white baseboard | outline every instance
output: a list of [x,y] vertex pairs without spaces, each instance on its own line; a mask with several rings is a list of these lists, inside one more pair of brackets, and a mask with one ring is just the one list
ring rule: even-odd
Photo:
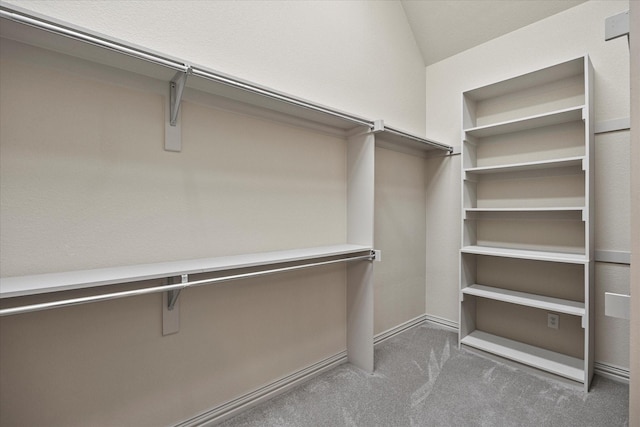
[[[344,351],[298,371],[226,403],[176,425],[175,427],[211,427],[244,411],[260,403],[284,393],[290,389],[338,366],[347,362],[347,355]],[[376,335],[374,339],[374,346],[379,344],[402,332],[425,323],[430,323],[458,333],[458,323],[436,316],[424,314]],[[595,373],[604,377],[629,384],[629,370],[627,369],[595,361],[594,368]]]
[[426,314],[424,319],[429,323],[435,324],[439,326],[443,327],[453,332],[458,333],[459,329],[458,323],[444,318],[432,315]]
[[[177,427],[208,427],[216,425],[260,403],[284,393],[294,387],[347,361],[346,351],[342,352],[276,381],[199,415],[174,426]],[[408,329],[419,325],[425,322],[426,315],[422,315],[374,336],[374,346]]]
[[426,315],[420,315],[420,316],[405,322],[397,326],[386,331],[380,333],[374,336],[374,346],[406,330],[424,323],[426,319]]
[[622,383],[629,384],[630,378],[630,371],[628,368],[624,368],[617,366],[605,363],[599,362],[594,362],[594,373],[606,378],[614,380]]
[[280,379],[217,407],[211,409],[197,416],[176,425],[175,427],[208,427],[213,426],[267,400],[284,393],[290,389],[346,362],[347,358],[346,350]]

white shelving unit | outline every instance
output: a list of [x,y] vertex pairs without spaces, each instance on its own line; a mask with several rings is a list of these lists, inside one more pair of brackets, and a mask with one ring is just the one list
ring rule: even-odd
[[[588,390],[593,372],[593,162],[593,70],[587,55],[463,93],[462,190],[462,244],[460,259],[460,344],[531,366],[580,383]],[[558,329],[547,327],[547,314],[557,314],[560,320]]]
[[[79,58],[87,72],[105,72],[116,76],[123,71],[134,74],[137,81],[166,81],[165,150],[182,151],[180,108],[182,99],[200,99],[204,96],[215,101],[216,107],[338,136],[346,141],[348,174],[347,191],[347,240],[332,246],[307,248],[205,259],[127,266],[0,279],[0,298],[7,299],[46,293],[55,299],[55,292],[92,288],[105,293],[71,301],[54,301],[38,307],[22,307],[24,312],[153,292],[164,292],[163,321],[174,328],[177,324],[165,301],[175,302],[181,289],[204,284],[199,281],[189,283],[190,274],[232,271],[240,276],[248,269],[254,274],[270,274],[278,271],[335,262],[359,260],[347,263],[347,355],[350,362],[368,371],[373,371],[373,271],[372,254],[374,238],[374,167],[376,139],[383,138],[385,147],[399,151],[414,150],[421,152],[452,153],[452,147],[385,126],[382,120],[371,120],[227,75],[198,65],[21,9],[3,4],[0,8],[0,33],[3,45],[33,57],[43,50],[59,61],[75,61]],[[146,288],[114,294],[106,286],[161,278],[175,281],[165,287]]]

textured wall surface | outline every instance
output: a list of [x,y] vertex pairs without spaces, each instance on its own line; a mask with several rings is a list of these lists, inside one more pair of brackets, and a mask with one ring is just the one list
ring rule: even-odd
[[425,313],[425,271],[426,255],[425,226],[426,196],[425,185],[426,165],[423,158],[380,148],[376,149],[375,238],[374,246],[382,251],[382,263],[375,263],[375,333],[382,332]]
[[[8,42],[1,47],[0,164],[1,205],[0,266],[3,277],[344,243],[347,235],[346,140],[335,136],[221,110],[205,95],[188,94],[181,107],[182,153],[163,151],[166,83]],[[184,291],[180,298],[180,333],[162,337],[160,294],[3,318],[0,323],[0,425],[165,425],[177,423],[336,354],[346,348],[346,271],[341,265]],[[304,98],[419,133],[424,130],[424,66],[398,2],[295,2],[17,1],[13,4]],[[386,329],[424,313],[424,249],[417,248],[418,263],[403,275],[402,283],[376,281],[382,295],[376,321]],[[402,179],[418,179],[408,200],[392,179],[387,188],[394,213],[424,229],[417,217],[424,215],[423,160],[383,154],[379,164],[403,168]],[[399,272],[407,259],[390,255],[387,269]],[[383,214],[379,227],[393,230]],[[30,297],[21,303],[40,301],[43,297]],[[59,297],[82,296],[79,290]]]
[[83,2],[64,0],[9,0],[13,4],[151,49],[313,101],[373,119],[384,119],[396,127],[420,134],[424,133],[424,67],[422,58],[399,2],[342,1],[315,1],[293,2],[271,1],[214,1],[180,0],[160,1],[150,0]]

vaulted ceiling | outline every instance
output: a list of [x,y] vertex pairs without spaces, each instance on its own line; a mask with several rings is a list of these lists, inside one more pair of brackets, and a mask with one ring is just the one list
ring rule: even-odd
[[423,57],[425,65],[429,65],[500,36],[580,4],[586,0],[401,0],[405,13]]

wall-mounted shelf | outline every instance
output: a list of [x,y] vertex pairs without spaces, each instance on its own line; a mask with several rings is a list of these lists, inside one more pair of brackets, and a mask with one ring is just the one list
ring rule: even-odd
[[374,132],[376,135],[376,146],[413,155],[425,157],[429,157],[435,153],[440,153],[453,154],[453,147],[425,138],[420,137],[407,132],[396,129],[385,125],[383,120],[375,121],[374,128]]
[[474,167],[465,169],[467,174],[477,174],[477,175],[506,173],[528,171],[571,167],[582,166],[584,160],[584,156],[577,156],[573,157],[539,161],[505,164],[494,166]]
[[578,106],[556,111],[526,117],[467,129],[465,131],[467,135],[475,137],[486,137],[527,130],[542,127],[555,125],[569,122],[582,120],[583,110],[583,106]]
[[578,316],[583,316],[585,312],[584,303],[563,299],[528,293],[515,291],[496,287],[473,284],[462,289],[462,294],[492,299],[494,300],[531,307]]
[[583,254],[530,250],[479,246],[466,246],[461,249],[461,253],[511,258],[568,263],[580,264],[589,263],[588,258]]
[[140,281],[204,273],[208,273],[254,267],[264,268],[278,264],[315,260],[322,258],[341,256],[349,256],[370,251],[371,247],[345,244],[293,250],[279,251],[201,259],[168,262],[117,267],[16,277],[6,277],[0,279],[0,299],[39,294],[88,288]]
[[521,208],[465,208],[463,212],[463,220],[486,219],[494,219],[498,220],[510,218],[531,219],[548,219],[557,220],[561,219],[586,221],[583,207],[525,207]]

